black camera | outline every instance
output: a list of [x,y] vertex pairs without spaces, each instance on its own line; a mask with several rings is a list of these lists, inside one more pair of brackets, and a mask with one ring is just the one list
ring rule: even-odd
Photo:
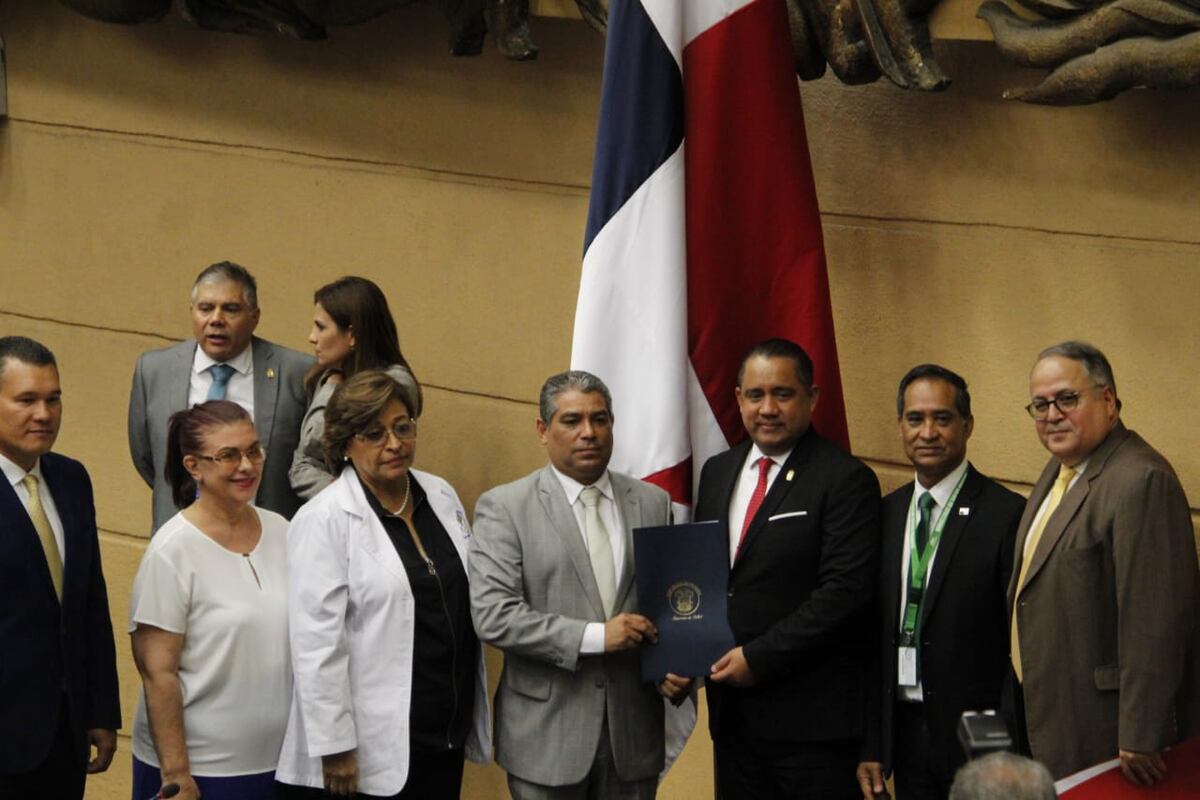
[[969,711],[962,713],[958,727],[958,739],[968,760],[977,758],[993,752],[1013,750],[1013,740],[1004,719],[993,710],[979,711]]

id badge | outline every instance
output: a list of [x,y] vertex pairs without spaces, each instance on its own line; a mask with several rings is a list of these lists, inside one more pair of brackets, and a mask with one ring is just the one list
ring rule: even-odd
[[900,686],[907,688],[915,688],[917,684],[917,659],[915,647],[901,646],[898,650],[898,682]]

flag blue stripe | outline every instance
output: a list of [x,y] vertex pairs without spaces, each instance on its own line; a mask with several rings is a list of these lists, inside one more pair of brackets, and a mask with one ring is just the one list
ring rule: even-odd
[[589,211],[584,246],[585,253],[598,233],[650,175],[679,148],[684,136],[683,85],[679,67],[639,0],[614,0],[609,9],[605,64]]

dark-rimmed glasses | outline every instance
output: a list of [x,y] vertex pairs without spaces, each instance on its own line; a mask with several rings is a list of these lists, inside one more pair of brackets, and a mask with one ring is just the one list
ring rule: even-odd
[[[1056,407],[1064,415],[1078,407],[1079,399],[1084,391],[1068,390],[1060,392],[1050,399],[1038,397],[1024,407],[1027,412],[1034,420],[1041,421],[1047,418],[1051,404]],[[1093,384],[1090,389],[1104,388],[1100,385]]]

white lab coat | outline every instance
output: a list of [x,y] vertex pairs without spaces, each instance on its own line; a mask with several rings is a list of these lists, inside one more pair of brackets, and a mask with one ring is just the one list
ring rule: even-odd
[[[292,707],[275,777],[286,784],[323,787],[322,756],[356,749],[359,792],[387,796],[398,793],[406,782],[410,760],[408,727],[412,684],[412,648],[415,615],[414,600],[403,564],[379,519],[369,505],[354,468],[347,466],[339,478],[296,512],[288,532],[289,618],[294,684]],[[452,487],[438,476],[412,470],[426,492],[431,507],[450,536],[465,567],[471,532],[463,506]],[[482,647],[478,653],[473,725],[465,744],[466,758],[483,763],[491,758],[486,678]]]

